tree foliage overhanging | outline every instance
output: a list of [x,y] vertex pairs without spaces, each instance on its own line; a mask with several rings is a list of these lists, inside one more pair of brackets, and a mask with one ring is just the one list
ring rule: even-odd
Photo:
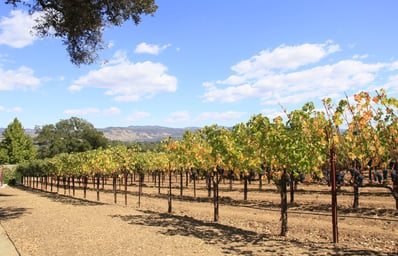
[[36,20],[37,24],[34,28],[39,36],[44,37],[51,36],[61,38],[66,46],[68,52],[72,63],[77,65],[84,64],[91,64],[98,58],[97,51],[104,48],[104,44],[102,36],[104,28],[108,26],[120,26],[124,21],[132,20],[137,26],[141,21],[141,15],[153,15],[158,8],[154,0],[101,0],[97,1],[89,0],[36,0],[32,1],[16,0],[6,0],[5,3],[13,5],[15,8],[19,7],[28,9],[30,13],[41,12],[40,18]]

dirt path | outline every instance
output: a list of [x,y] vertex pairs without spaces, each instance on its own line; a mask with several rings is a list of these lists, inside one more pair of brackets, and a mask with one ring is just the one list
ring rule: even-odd
[[[0,217],[1,223],[21,255],[174,255],[395,255],[398,251],[398,218],[394,215],[361,219],[348,216],[339,218],[340,243],[335,247],[331,241],[331,218],[323,212],[295,213],[293,208],[289,214],[289,236],[286,238],[278,236],[280,225],[278,208],[265,210],[253,204],[220,205],[220,223],[212,223],[212,204],[207,202],[173,200],[173,214],[167,214],[167,199],[154,197],[143,197],[140,209],[136,207],[137,197],[129,194],[130,205],[116,204],[111,203],[113,198],[111,193],[101,194],[101,203],[66,197],[51,193],[17,187],[8,187],[0,191]],[[90,197],[94,197],[95,193],[91,191]]]

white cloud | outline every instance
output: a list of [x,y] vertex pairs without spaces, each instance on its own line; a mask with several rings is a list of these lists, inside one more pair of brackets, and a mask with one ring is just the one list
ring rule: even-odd
[[87,115],[100,113],[100,110],[96,108],[86,108],[82,109],[73,109],[64,111],[64,114],[71,116],[83,116]]
[[0,91],[3,90],[12,90],[19,89],[26,90],[30,88],[34,89],[40,85],[40,79],[36,78],[34,75],[34,71],[31,69],[24,66],[23,66],[16,70],[4,70],[0,68]]
[[394,70],[398,70],[398,61],[396,61],[391,64],[391,68],[389,69]]
[[111,64],[117,64],[122,63],[127,61],[127,52],[123,50],[118,50],[114,53],[113,58],[111,61],[106,62],[106,64],[110,65]]
[[[339,46],[328,42],[324,44],[307,44],[292,47],[286,46],[280,47],[273,51],[266,51],[245,61],[239,63],[232,68],[237,73],[232,75],[226,79],[217,81],[215,85],[208,82],[203,83],[208,85],[203,96],[205,102],[235,102],[249,98],[260,98],[262,104],[272,105],[277,103],[284,104],[293,104],[302,103],[316,99],[321,99],[328,95],[333,95],[336,97],[348,91],[354,91],[369,86],[377,80],[379,72],[383,69],[394,69],[398,64],[380,63],[373,63],[369,64],[361,61],[359,56],[355,59],[342,60],[336,63],[316,66],[316,62],[325,56],[339,50]],[[311,64],[308,68],[294,69],[305,64]],[[305,57],[306,53],[310,56]]]
[[9,57],[5,54],[1,54],[0,52],[0,62],[8,62],[7,57]]
[[319,94],[315,91],[307,91],[309,92],[295,93],[297,94],[288,95],[281,97],[280,95],[276,96],[274,100],[271,99],[266,101],[266,104],[269,105],[276,105],[280,104],[284,105],[289,104],[298,104],[306,101],[312,98],[316,98],[318,95]]
[[121,110],[119,108],[115,107],[112,107],[108,109],[104,109],[102,112],[103,115],[106,116],[110,116],[117,115],[121,113]]
[[[393,75],[389,77],[389,81],[381,87],[382,88],[386,89],[388,95],[393,94],[394,94],[398,93],[398,73],[397,75]],[[380,89],[381,88],[376,88],[376,89]]]
[[261,110],[262,113],[263,114],[271,120],[272,120],[277,117],[279,116],[283,117],[282,118],[286,116],[286,115],[282,110],[282,109],[277,110],[275,109],[265,109]]
[[324,57],[339,50],[340,49],[339,45],[335,44],[328,40],[325,44],[305,44],[294,46],[288,46],[282,45],[272,51],[269,50],[261,51],[259,55],[254,56],[247,60],[242,61],[231,68],[234,71],[239,74],[255,73],[257,71],[268,72],[275,69],[290,70],[294,70],[301,66],[317,62]]
[[14,108],[6,110],[7,112],[12,113],[16,112],[17,113],[22,113],[23,111],[21,107],[14,107]]
[[119,64],[128,61],[127,56],[127,52],[124,50],[117,50],[113,55],[111,60],[104,59],[100,61],[100,65],[103,67],[106,66]]
[[169,116],[165,121],[165,122],[172,123],[186,123],[191,121],[190,115],[189,115],[188,111],[178,111],[170,114]]
[[315,91],[323,93],[333,91],[345,91],[356,87],[358,88],[368,84],[374,80],[377,72],[385,66],[384,64],[366,64],[359,61],[350,60],[346,60],[330,65],[320,66],[297,72],[278,74],[265,76],[253,83],[252,86],[266,92],[273,91],[279,91],[283,94],[305,91]]
[[124,121],[133,122],[144,119],[151,116],[151,114],[147,112],[139,111],[134,111],[133,113],[124,119]]
[[204,82],[202,85],[205,87],[209,87],[214,86],[214,83],[210,82]]
[[106,46],[106,48],[113,48],[115,46],[115,42],[112,40],[108,42]]
[[353,56],[353,59],[364,59],[368,58],[368,54],[360,55],[357,54]]
[[[245,82],[250,77],[236,75],[232,75],[225,80],[219,80],[215,82],[218,84],[222,84],[237,85]],[[263,74],[258,75],[261,77],[262,75]]]
[[81,86],[73,85],[69,87],[68,86],[68,90],[72,92],[77,92],[83,89],[83,87]]
[[30,15],[28,13],[18,10],[14,10],[10,13],[12,17],[2,17],[0,21],[0,44],[4,44],[10,46],[14,48],[22,48],[31,44],[37,39],[32,33],[32,29],[35,24],[35,20],[41,15],[37,13]]
[[226,112],[204,112],[198,115],[193,121],[196,122],[200,122],[209,120],[226,121],[233,121],[240,118],[245,115],[247,115],[247,112],[240,112],[232,111],[228,111]]
[[[125,102],[132,102],[139,101],[141,97],[139,96],[141,95],[124,95],[122,96],[118,96],[114,98],[116,100],[114,101]],[[111,93],[108,95],[112,95]]]
[[68,88],[72,91],[77,91],[87,87],[106,89],[105,95],[112,95],[116,101],[121,101],[128,102],[141,100],[144,98],[150,98],[156,94],[167,92],[175,92],[177,88],[177,78],[173,76],[166,74],[167,67],[160,63],[154,63],[149,61],[136,63],[131,63],[125,58],[123,54],[119,53],[119,55],[115,56],[115,60],[97,70],[91,71],[86,75],[79,78]]
[[117,115],[121,113],[121,111],[120,109],[115,107],[112,107],[107,109],[101,110],[97,108],[92,108],[74,109],[66,110],[65,109],[64,114],[71,116],[81,116],[94,115],[99,117],[102,116],[110,116]]
[[257,89],[248,84],[247,84],[236,87],[228,87],[224,89],[219,89],[214,86],[212,86],[208,87],[206,92],[204,96],[206,102],[217,102],[215,101],[222,103],[230,102],[234,102],[248,97],[252,97],[257,95]]
[[191,118],[191,117],[188,111],[179,111],[171,113],[165,121],[165,122],[172,123],[198,123],[203,126],[203,123],[207,123],[228,122],[236,122],[236,120],[248,114],[247,112],[225,111],[227,112],[203,112],[198,115],[194,118]]
[[154,55],[158,55],[160,52],[164,50],[170,46],[170,44],[165,45],[161,46],[153,44],[148,44],[144,42],[141,43],[136,46],[134,53],[145,53]]
[[0,111],[4,111],[8,113],[22,113],[23,111],[21,107],[7,108],[4,107],[0,105]]

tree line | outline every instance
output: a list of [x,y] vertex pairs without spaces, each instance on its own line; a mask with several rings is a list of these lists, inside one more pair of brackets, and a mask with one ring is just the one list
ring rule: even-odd
[[83,119],[72,117],[69,119],[61,120],[55,124],[49,124],[42,126],[35,126],[35,132],[36,136],[34,139],[27,135],[20,121],[16,117],[3,132],[4,139],[0,142],[0,164],[16,164],[35,159],[51,158],[60,153],[65,153],[82,152],[99,148],[105,148],[109,145],[109,141],[100,131],[96,130],[92,124]]

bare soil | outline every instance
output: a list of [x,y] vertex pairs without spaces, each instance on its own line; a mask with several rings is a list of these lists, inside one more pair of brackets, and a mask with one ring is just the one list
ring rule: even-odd
[[111,185],[105,185],[105,190],[101,190],[99,203],[91,184],[85,200],[82,188],[76,189],[74,198],[72,190],[54,187],[52,192],[39,184],[39,190],[21,186],[9,187],[0,190],[0,217],[1,223],[21,255],[196,255],[398,255],[398,212],[395,208],[395,202],[389,191],[384,188],[360,187],[359,209],[351,209],[353,198],[351,186],[344,187],[338,195],[338,212],[339,242],[336,246],[332,241],[331,198],[328,185],[299,185],[295,195],[295,203],[289,205],[288,216],[289,233],[286,237],[280,237],[280,196],[274,184],[265,184],[260,192],[258,183],[249,184],[248,201],[243,201],[243,185],[238,181],[234,182],[231,192],[228,183],[220,183],[220,217],[218,223],[213,222],[213,201],[208,196],[203,180],[198,184],[195,198],[192,184],[184,188],[182,198],[178,188],[179,182],[174,181],[173,190],[172,213],[168,215],[167,186],[166,182],[158,195],[158,189],[148,180],[143,188],[143,196],[138,200],[138,187],[135,183],[128,186],[127,206],[124,201],[123,186],[118,187],[117,203],[115,203]]

